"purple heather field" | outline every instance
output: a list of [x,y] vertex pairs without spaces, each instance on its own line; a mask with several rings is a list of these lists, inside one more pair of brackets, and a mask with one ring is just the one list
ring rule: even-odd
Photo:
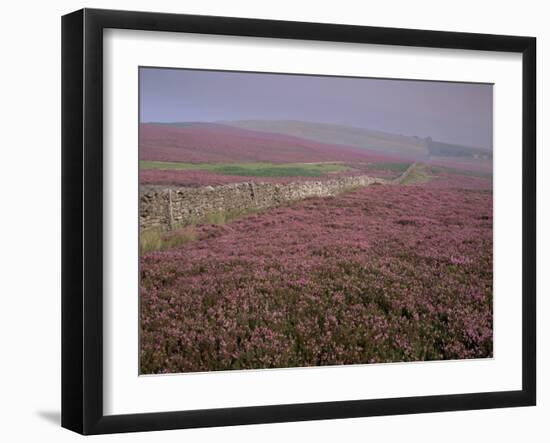
[[[140,320],[140,374],[150,374],[489,358],[493,357],[493,278],[492,85],[421,81],[258,74],[177,69],[142,68],[140,75]],[[257,199],[259,187],[272,198]]]
[[145,254],[141,259],[141,372],[162,373],[252,368],[264,368],[492,357],[492,193],[489,179],[441,174],[428,183],[408,186],[373,186],[335,197],[316,198],[250,215],[223,226],[203,224],[199,227],[196,240],[177,248]]

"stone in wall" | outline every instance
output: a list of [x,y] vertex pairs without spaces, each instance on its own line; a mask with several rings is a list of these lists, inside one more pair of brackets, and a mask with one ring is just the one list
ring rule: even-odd
[[298,201],[310,197],[321,197],[332,196],[349,189],[361,186],[367,186],[375,183],[388,184],[388,180],[366,176],[354,176],[352,177],[342,177],[324,181],[293,182],[288,184],[258,183],[249,182],[196,188],[186,187],[144,186],[140,189],[140,229],[160,228],[168,229],[174,226],[183,225],[199,221],[208,215],[216,212],[239,211],[270,208],[286,202]]

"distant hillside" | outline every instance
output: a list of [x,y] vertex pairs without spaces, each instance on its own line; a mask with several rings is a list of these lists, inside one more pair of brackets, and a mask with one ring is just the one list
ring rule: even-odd
[[486,159],[492,159],[492,152],[484,149],[453,144],[434,141],[430,139],[427,139],[427,146],[431,157],[456,157],[463,158]]
[[216,123],[200,122],[143,123],[140,143],[142,160],[198,162],[223,162],[254,161],[283,162],[362,161],[371,161],[376,158],[425,161],[436,158],[487,160],[492,159],[492,152],[479,148],[440,142],[431,139],[391,134],[383,132],[339,125],[279,120],[273,121],[250,120],[246,121],[229,121]]
[[480,148],[440,142],[434,140],[417,137],[392,134],[368,129],[339,125],[288,120],[267,121],[263,120],[245,120],[241,121],[229,121],[219,122],[225,125],[252,130],[289,135],[325,143],[341,144],[380,152],[387,154],[419,160],[424,160],[434,156],[441,157],[465,157],[486,159],[492,157],[491,151]]
[[219,123],[245,129],[282,134],[293,136],[330,144],[339,144],[377,151],[387,154],[410,157],[416,159],[428,158],[429,152],[425,140],[421,138],[391,134],[372,130],[333,124],[317,123],[289,120],[266,121],[258,120],[245,120],[241,121],[224,121]]
[[392,161],[397,157],[341,144],[329,144],[282,134],[268,133],[212,123],[201,123],[185,122],[183,123],[144,123],[140,125],[140,160],[200,163],[207,162],[225,163],[230,162],[266,162],[281,163],[304,162],[357,162]]

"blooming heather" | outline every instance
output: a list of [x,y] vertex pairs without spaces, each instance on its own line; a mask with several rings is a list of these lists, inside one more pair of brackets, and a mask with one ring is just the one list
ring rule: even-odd
[[343,145],[323,143],[307,139],[280,134],[249,130],[218,124],[207,124],[182,127],[154,124],[141,124],[139,137],[140,143],[140,160],[201,163],[210,162],[218,163],[235,162],[259,162],[285,163],[335,161],[392,161],[393,156],[366,149]]
[[172,249],[141,256],[140,366],[142,373],[170,373],[177,372],[478,358],[491,357],[493,352],[492,231],[492,192],[489,179],[441,175],[430,182],[409,186],[371,186],[334,197],[315,198],[250,215],[226,225],[205,225],[197,227],[197,240]]

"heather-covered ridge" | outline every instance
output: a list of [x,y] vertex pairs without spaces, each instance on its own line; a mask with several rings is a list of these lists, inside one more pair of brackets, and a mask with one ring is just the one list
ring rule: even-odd
[[438,167],[438,166],[452,172],[469,172],[480,176],[491,177],[493,173],[493,163],[492,159],[466,159],[454,158],[432,157],[426,162],[432,165]]
[[145,254],[141,258],[141,373],[155,373],[432,360],[492,357],[492,192],[487,179],[440,174],[430,182],[408,186],[372,186],[334,197],[315,198],[249,215],[225,225],[197,225],[192,241],[169,250]]
[[141,123],[140,128],[140,160],[156,161],[203,163],[265,162],[284,163],[338,161],[395,161],[394,156],[356,147],[339,144],[329,144],[287,135],[262,132],[232,127],[220,124],[207,123],[183,125],[151,124]]
[[[208,171],[200,170],[173,170],[151,169],[140,169],[140,185],[167,185],[193,187],[210,186],[214,186],[226,184],[247,182],[288,184],[294,182],[331,180],[338,177],[342,177],[364,175],[365,173],[358,170],[353,170],[337,173],[330,173],[317,176],[283,176],[279,177],[235,175],[226,175]],[[372,174],[373,177],[393,178],[394,174],[385,175]]]
[[450,189],[481,190],[492,191],[493,185],[492,177],[484,177],[472,176],[461,174],[457,174],[446,172],[439,172],[439,173],[432,175],[429,181],[423,184],[427,188],[445,189],[452,188]]

